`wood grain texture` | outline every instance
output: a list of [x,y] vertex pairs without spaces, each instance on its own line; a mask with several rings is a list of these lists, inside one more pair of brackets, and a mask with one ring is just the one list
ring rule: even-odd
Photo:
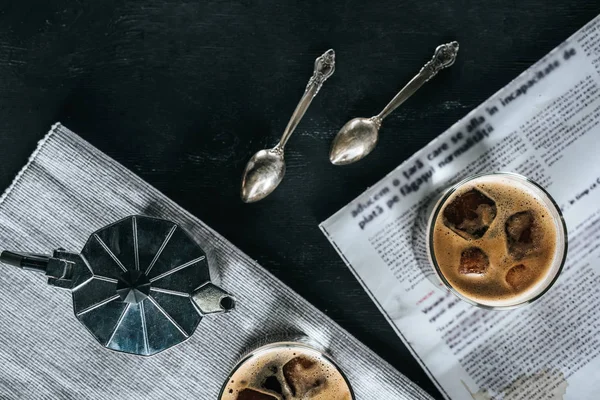
[[[6,187],[50,125],[58,119],[214,228],[436,397],[436,390],[316,226],[404,160],[598,14],[598,3],[592,0],[552,1],[490,1],[354,0],[321,2],[146,0],[47,1],[20,0],[0,3],[0,142],[4,151],[0,165],[0,187]],[[456,64],[432,81],[386,120],[378,148],[363,162],[347,167],[330,166],[327,156],[332,137],[348,118],[375,114],[428,59],[438,44],[455,38],[462,45]],[[242,168],[254,151],[275,144],[303,91],[315,58],[329,47],[336,49],[337,69],[313,103],[288,145],[286,179],[273,195],[258,204],[245,205],[238,199]]]

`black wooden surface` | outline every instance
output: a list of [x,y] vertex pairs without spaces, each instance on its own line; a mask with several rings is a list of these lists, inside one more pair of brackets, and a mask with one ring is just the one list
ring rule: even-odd
[[[396,0],[370,1],[289,1],[95,0],[0,1],[0,188],[8,186],[41,137],[58,120],[119,161],[214,228],[434,396],[440,395],[318,229],[318,223],[327,218],[594,17],[600,10],[595,0],[450,1]],[[379,111],[404,83],[428,60],[437,44],[455,39],[462,45],[455,66],[436,77],[386,121],[378,149],[364,161],[348,167],[334,167],[328,163],[328,149],[335,133],[350,117],[369,116]],[[315,58],[330,47],[337,51],[337,71],[325,85],[287,146],[287,177],[274,194],[258,204],[246,205],[239,200],[240,176],[246,162],[255,151],[275,144],[305,87]]]

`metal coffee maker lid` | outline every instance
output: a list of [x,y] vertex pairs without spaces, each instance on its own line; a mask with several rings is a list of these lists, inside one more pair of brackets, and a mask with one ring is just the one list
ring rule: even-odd
[[131,216],[98,230],[91,235],[80,254],[68,252],[62,249],[55,250],[52,256],[4,251],[0,254],[0,261],[27,270],[44,272],[48,278],[48,284],[71,291],[75,316],[104,347],[117,351],[146,356],[152,355],[182,342],[191,336],[204,315],[231,311],[235,306],[235,298],[210,281],[210,273],[205,252],[182,228],[173,222],[144,216]]

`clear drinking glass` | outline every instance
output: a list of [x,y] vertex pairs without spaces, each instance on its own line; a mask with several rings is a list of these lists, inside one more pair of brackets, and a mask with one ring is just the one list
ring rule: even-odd
[[[309,366],[299,364],[295,372],[301,375],[299,380],[308,379],[305,383],[312,385],[320,383],[318,379],[326,379],[328,388],[337,387],[335,395],[329,396],[325,393],[318,393],[313,397],[317,399],[355,400],[354,394],[347,378],[343,372],[320,344],[305,335],[298,335],[277,335],[269,337],[256,344],[242,356],[231,372],[223,385],[218,400],[237,400],[240,389],[247,388],[254,389],[267,395],[271,395],[273,400],[289,399],[290,386],[283,376],[283,370],[288,361],[296,359],[312,360],[319,363],[319,368],[310,370],[302,369]],[[301,393],[293,393],[293,398],[314,398],[312,397],[303,397]],[[249,382],[242,383],[242,380],[250,380],[258,378],[256,384]],[[300,386],[306,389],[306,385],[301,382]],[[328,372],[320,377],[322,370]],[[302,375],[303,370],[310,372]],[[259,373],[266,370],[265,374]],[[318,391],[318,388],[310,390]]]
[[[560,208],[546,190],[533,181],[519,174],[507,172],[497,172],[493,173],[483,174],[471,176],[453,185],[440,195],[437,201],[433,201],[428,211],[429,216],[425,233],[426,247],[428,260],[435,274],[445,287],[461,299],[471,304],[481,307],[494,310],[511,309],[533,302],[547,292],[556,281],[564,265],[567,253],[567,229]],[[551,217],[556,229],[556,244],[553,258],[547,273],[535,287],[523,297],[501,301],[493,301],[489,302],[471,298],[457,290],[445,277],[438,263],[434,249],[434,228],[440,214],[454,193],[459,190],[465,185],[492,183],[499,180],[517,190],[523,190],[533,195],[545,208],[547,212]]]

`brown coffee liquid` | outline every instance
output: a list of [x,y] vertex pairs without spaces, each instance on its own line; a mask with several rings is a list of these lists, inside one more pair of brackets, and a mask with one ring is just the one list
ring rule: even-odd
[[282,345],[260,349],[241,365],[237,369],[230,378],[219,400],[352,400],[351,392],[347,382],[335,366],[318,352],[302,345]]
[[552,271],[557,245],[557,227],[554,219],[541,199],[523,183],[500,176],[489,175],[466,183],[447,199],[437,217],[433,229],[433,252],[442,274],[454,289],[464,296],[477,302],[489,305],[517,304],[526,300],[543,285],[547,284],[547,278]]

